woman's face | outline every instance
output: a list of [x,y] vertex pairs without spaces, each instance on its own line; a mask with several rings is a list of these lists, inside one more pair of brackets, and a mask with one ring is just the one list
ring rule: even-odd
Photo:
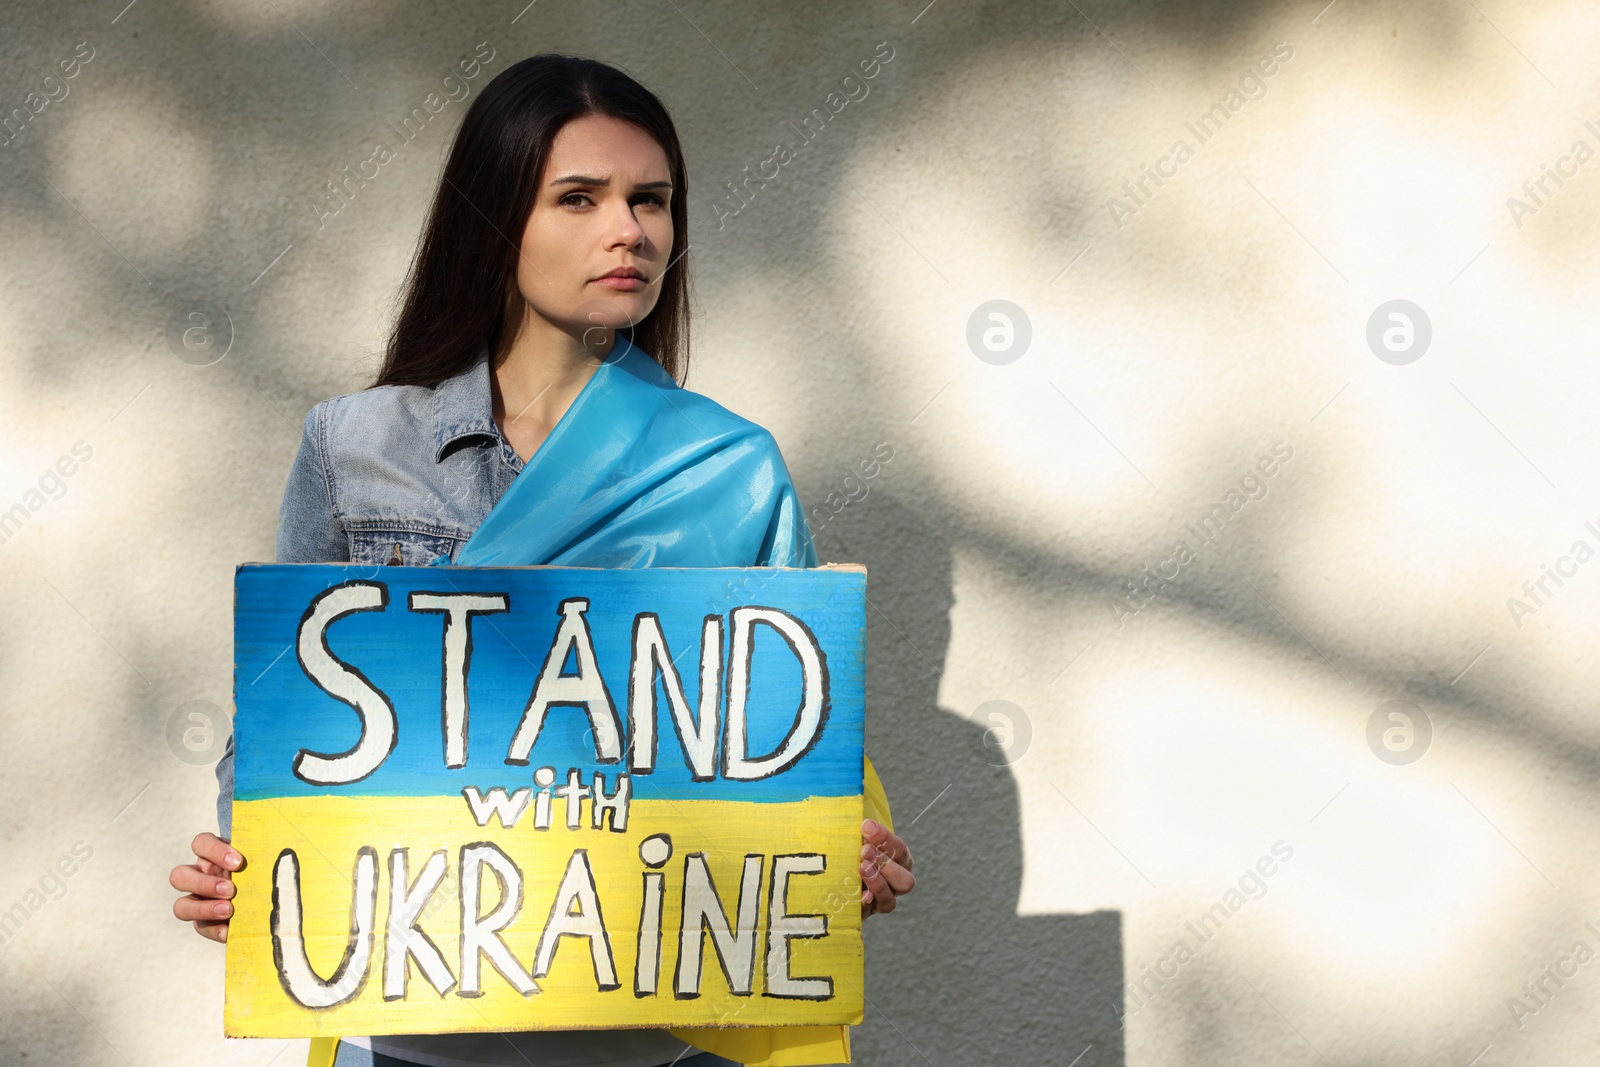
[[[674,234],[669,205],[674,192],[666,153],[653,137],[637,126],[611,117],[590,115],[570,121],[555,137],[523,235],[516,277],[520,293],[532,313],[580,337],[598,327],[612,329],[637,323],[650,313],[659,298]],[[603,278],[619,268],[634,268],[642,279]]]

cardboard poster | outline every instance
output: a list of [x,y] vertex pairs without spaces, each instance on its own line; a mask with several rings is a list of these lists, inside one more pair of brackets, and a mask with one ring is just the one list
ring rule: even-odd
[[862,568],[625,570],[250,564],[236,571],[234,844],[244,856],[227,947],[225,1030],[229,1036],[278,1037],[673,1026],[761,1026],[860,1023],[863,1003],[859,895],[866,572]]

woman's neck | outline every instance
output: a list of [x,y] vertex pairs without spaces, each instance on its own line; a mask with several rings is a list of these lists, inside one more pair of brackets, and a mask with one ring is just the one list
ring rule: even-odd
[[592,328],[577,336],[541,317],[528,308],[513,340],[493,367],[493,416],[508,444],[526,462],[547,437],[615,344],[615,330]]

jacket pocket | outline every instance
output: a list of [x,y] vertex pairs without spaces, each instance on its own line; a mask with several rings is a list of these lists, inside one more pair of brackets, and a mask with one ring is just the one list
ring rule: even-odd
[[454,559],[464,540],[443,531],[411,529],[368,529],[356,527],[348,530],[351,563],[370,565],[388,565],[425,566],[441,555]]

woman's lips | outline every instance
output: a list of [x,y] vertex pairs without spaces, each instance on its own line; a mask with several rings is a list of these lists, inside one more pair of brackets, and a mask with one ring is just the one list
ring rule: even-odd
[[631,277],[607,276],[595,280],[592,284],[600,284],[617,290],[628,291],[635,291],[643,289],[647,284],[643,279]]

